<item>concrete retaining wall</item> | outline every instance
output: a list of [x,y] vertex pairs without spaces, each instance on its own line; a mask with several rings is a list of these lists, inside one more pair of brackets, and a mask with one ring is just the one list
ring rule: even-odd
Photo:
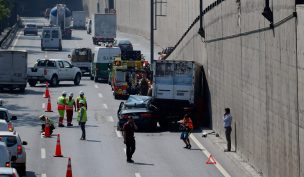
[[[199,27],[197,23],[169,59],[193,60],[202,64],[205,70],[207,82],[210,90],[211,100],[210,100],[212,120],[212,127],[223,136],[222,117],[225,107],[230,107],[234,118],[233,133],[233,140],[237,145],[237,151],[259,171],[265,176],[273,177],[304,176],[303,156],[304,152],[304,67],[303,57],[304,49],[304,37],[303,33],[304,23],[304,10],[299,7],[298,20],[293,17],[271,30],[257,30],[269,27],[269,23],[261,14],[264,8],[264,1],[242,0],[222,1],[204,16],[204,25],[206,33],[206,39],[201,38],[197,33]],[[156,43],[162,47],[173,46],[199,14],[199,0],[167,0],[167,4],[163,6],[165,17],[158,17],[155,35]],[[116,0],[119,30],[143,36],[149,38],[150,20],[150,0]],[[295,10],[295,0],[274,0],[270,2],[274,13],[275,23],[293,14]],[[94,9],[95,0],[84,0],[88,5],[88,9]],[[214,1],[204,1],[205,7]],[[232,36],[231,38],[222,38]]]

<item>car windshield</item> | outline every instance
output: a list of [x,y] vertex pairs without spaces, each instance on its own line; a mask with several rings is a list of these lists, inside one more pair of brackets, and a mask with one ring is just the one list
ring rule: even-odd
[[14,136],[6,136],[0,135],[0,141],[5,142],[7,146],[7,147],[11,147],[17,144],[17,138]]
[[32,24],[28,24],[27,26],[26,24],[26,27],[31,28],[36,28],[36,25]]
[[8,120],[8,116],[6,112],[4,111],[0,111],[0,119],[4,120]]
[[40,60],[39,62],[38,60],[37,66],[40,67],[47,67],[45,66],[50,67],[55,67],[56,66],[54,61]]
[[48,30],[44,30],[42,35],[44,39],[45,38],[50,38],[50,31]]

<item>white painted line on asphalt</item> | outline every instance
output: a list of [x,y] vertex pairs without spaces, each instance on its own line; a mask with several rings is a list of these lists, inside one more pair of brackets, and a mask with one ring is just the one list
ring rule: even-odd
[[115,129],[116,133],[116,134],[118,138],[122,138],[122,133],[120,131],[116,130]]
[[45,59],[48,59],[48,53],[49,52],[45,51]]
[[126,155],[126,148],[124,148],[124,152]]
[[45,103],[42,103],[42,108],[44,111],[45,107]]
[[46,158],[46,152],[45,148],[41,148],[41,158],[44,159]]
[[41,174],[41,177],[46,177],[46,174]]
[[[211,155],[207,150],[197,139],[192,133],[190,136],[190,139],[200,148],[198,149],[202,149],[202,153],[205,155],[206,155],[207,158]],[[219,171],[223,174],[223,176],[227,177],[231,177],[230,175],[222,166],[217,160],[216,163],[217,164],[214,164]]]
[[106,120],[110,122],[114,122],[114,120],[112,116],[108,116],[107,115]]
[[103,104],[104,108],[107,109],[108,109],[108,108],[107,104]]
[[95,88],[99,88],[98,85],[95,84],[95,86],[94,84]]
[[13,44],[11,49],[14,50],[15,47],[18,41],[21,34],[21,30],[20,32],[18,32],[16,36],[18,37],[16,38],[14,43]]
[[104,96],[100,93],[98,93],[98,96],[101,98]]
[[141,177],[140,173],[135,173],[135,177]]

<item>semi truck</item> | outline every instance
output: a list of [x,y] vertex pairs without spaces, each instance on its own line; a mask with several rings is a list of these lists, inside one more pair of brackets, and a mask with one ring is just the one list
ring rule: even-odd
[[50,12],[49,21],[51,26],[59,26],[62,32],[62,38],[65,39],[71,39],[72,37],[72,31],[71,27],[72,17],[72,12],[67,8],[65,4],[57,4],[56,6],[52,8]]
[[27,84],[27,52],[23,51],[0,51],[0,64],[1,62],[0,69],[0,90],[2,90],[5,88],[7,88],[11,90],[18,88],[19,88],[21,92],[24,92]]
[[160,114],[159,118],[159,122],[161,127],[167,127],[169,123],[175,123],[183,117],[185,113],[192,115],[193,122],[196,122],[194,115],[192,114],[195,109],[196,104],[198,97],[199,91],[202,86],[201,82],[202,78],[201,66],[195,62],[191,61],[185,61],[163,60],[158,60],[153,63],[152,102],[152,104],[157,107],[158,111]]
[[98,45],[100,42],[104,43],[108,42],[113,43],[115,38],[116,38],[117,23],[117,19],[116,14],[112,13],[108,13],[104,14],[97,13],[92,16],[92,32],[93,38],[92,36],[93,43],[94,45]]
[[86,16],[85,11],[73,11],[72,14],[73,24],[73,28],[76,29],[85,29],[86,23]]

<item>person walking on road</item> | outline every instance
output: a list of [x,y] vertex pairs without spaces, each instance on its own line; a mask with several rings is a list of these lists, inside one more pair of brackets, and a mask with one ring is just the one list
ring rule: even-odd
[[64,91],[63,93],[62,91],[62,95],[58,98],[57,105],[57,107],[59,115],[58,127],[64,127],[63,121],[64,119],[65,109],[66,101],[66,97],[67,93]]
[[87,101],[85,95],[84,97],[84,93],[85,92],[81,91],[80,90],[79,95],[76,100],[77,110],[81,109],[80,108],[80,104],[79,103],[82,99],[84,101],[84,105],[87,110]]
[[70,93],[68,98],[66,100],[66,110],[67,122],[67,126],[73,126],[72,122],[73,116],[73,112],[75,109],[75,113],[77,111],[76,106],[75,100],[73,98],[73,93]]
[[82,100],[80,100],[79,103],[80,107],[78,111],[78,113],[77,120],[80,126],[82,131],[82,135],[80,139],[81,140],[86,140],[86,136],[85,125],[87,121],[87,111],[85,106],[85,102]]
[[225,108],[225,113],[223,118],[224,124],[225,132],[227,143],[227,149],[224,150],[224,152],[228,152],[231,151],[231,138],[232,126],[231,128],[232,121],[232,117],[230,113],[230,108]]
[[137,130],[137,127],[132,117],[130,116],[129,115],[128,120],[123,126],[123,130],[124,144],[126,145],[126,149],[127,161],[129,163],[134,163],[134,161],[132,159],[132,155],[134,154],[136,147],[135,139],[134,134],[135,130]]
[[193,124],[192,120],[188,114],[186,114],[182,120],[178,121],[181,125],[181,130],[182,130],[180,138],[181,139],[183,140],[186,146],[183,148],[191,149],[191,145],[190,143],[189,136],[191,133],[193,129]]

